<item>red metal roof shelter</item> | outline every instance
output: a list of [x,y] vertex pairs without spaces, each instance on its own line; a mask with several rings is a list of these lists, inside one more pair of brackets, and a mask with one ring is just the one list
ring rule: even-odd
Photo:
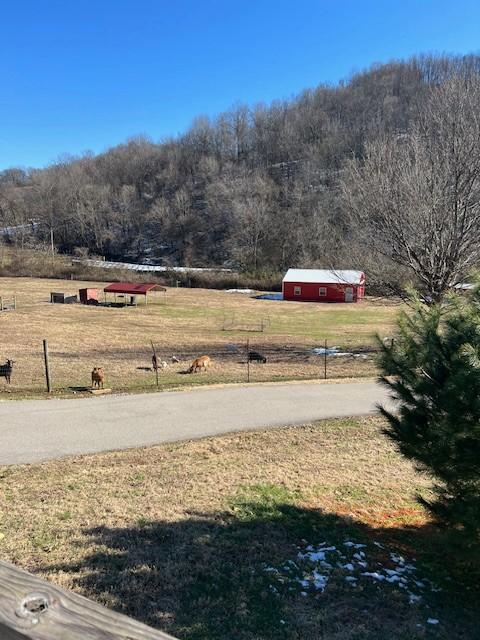
[[147,295],[151,291],[155,290],[160,291],[166,291],[166,288],[160,285],[156,284],[144,284],[122,283],[113,283],[104,288],[104,293],[114,293],[132,295]]
[[148,283],[144,284],[126,283],[112,283],[104,288],[105,301],[107,293],[111,293],[115,295],[115,302],[117,294],[121,295],[123,297],[128,295],[133,297],[130,304],[136,305],[136,296],[140,295],[145,297],[145,304],[147,304],[147,296],[149,292],[158,291],[166,292],[166,288],[157,284]]

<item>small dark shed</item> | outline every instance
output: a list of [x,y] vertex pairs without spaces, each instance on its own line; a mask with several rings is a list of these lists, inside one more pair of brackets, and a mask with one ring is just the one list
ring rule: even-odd
[[62,292],[51,292],[50,297],[50,302],[53,303],[70,304],[77,303],[78,301],[77,295],[68,295]]

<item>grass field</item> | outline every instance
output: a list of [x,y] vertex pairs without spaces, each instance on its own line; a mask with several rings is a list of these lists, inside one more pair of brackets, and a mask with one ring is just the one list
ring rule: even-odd
[[[267,365],[252,363],[250,369],[251,379],[256,381],[318,378],[323,376],[323,358],[312,353],[312,347],[323,346],[325,338],[331,347],[362,348],[373,345],[373,334],[391,335],[399,304],[369,299],[359,304],[317,304],[256,300],[247,295],[200,289],[169,288],[165,305],[160,293],[150,306],[124,309],[78,305],[51,305],[49,301],[51,290],[77,294],[80,287],[97,285],[101,290],[105,283],[19,278],[0,278],[0,296],[17,296],[18,310],[0,313],[0,360],[10,358],[16,361],[10,393],[18,397],[39,393],[44,387],[42,341],[46,337],[49,342],[53,383],[57,392],[88,385],[90,372],[94,366],[104,366],[108,385],[115,390],[155,388],[155,375],[150,371],[151,341],[155,343],[160,358],[169,362],[172,355],[178,356],[182,362],[161,373],[160,385],[165,388],[196,384],[246,381],[247,371],[245,353],[247,337],[251,348],[264,352],[268,359]],[[327,375],[332,378],[375,375],[374,359],[369,355],[362,358],[329,358]],[[214,365],[207,375],[181,375],[195,357],[204,354],[213,355]],[[4,381],[0,379],[0,395],[8,391]],[[263,322],[264,332],[257,331]]]
[[416,473],[381,433],[381,421],[375,418],[328,421],[307,426],[217,437],[194,442],[75,458],[35,465],[0,468],[0,556],[63,586],[188,640],[272,640],[276,639],[369,640],[431,638],[475,640],[478,636],[479,557],[431,524],[415,500],[415,494],[429,495],[429,479]]

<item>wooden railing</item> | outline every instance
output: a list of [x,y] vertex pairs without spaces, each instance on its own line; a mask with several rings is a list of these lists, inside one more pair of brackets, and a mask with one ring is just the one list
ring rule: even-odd
[[156,630],[119,613],[114,612],[83,597],[55,586],[9,564],[0,561],[0,640],[174,640],[171,636]]

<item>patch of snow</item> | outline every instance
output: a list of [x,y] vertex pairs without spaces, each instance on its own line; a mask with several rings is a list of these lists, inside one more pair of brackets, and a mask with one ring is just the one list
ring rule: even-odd
[[[297,561],[287,560],[277,568],[264,565],[264,570],[279,593],[286,594],[293,591],[305,597],[312,593],[316,597],[326,589],[333,574],[343,576],[344,581],[354,587],[366,580],[371,579],[384,588],[404,593],[405,601],[411,604],[421,602],[426,594],[440,589],[426,578],[419,579],[418,570],[411,558],[407,560],[401,555],[395,552],[388,552],[387,567],[383,561],[384,552],[380,557],[377,550],[386,548],[380,543],[366,544],[348,540],[342,542],[343,554],[336,546],[323,542],[314,546],[303,539],[302,546],[297,546]],[[377,567],[375,570],[368,571],[368,565]]]
[[324,355],[336,357],[344,357],[354,355],[349,352],[341,352],[339,347],[333,347],[327,348],[323,347],[313,348],[313,352],[317,355]]
[[351,541],[347,541],[343,543],[344,545],[345,546],[350,547],[356,549],[365,548],[366,546],[365,544],[357,543],[355,543]]
[[315,570],[313,571],[314,585],[315,587],[323,592],[328,583],[328,577],[319,573],[319,572]]
[[392,583],[398,582],[400,581],[400,577],[397,575],[392,575],[387,578],[386,577],[387,582]]
[[321,544],[323,545],[319,545],[318,549],[323,551],[325,552],[336,551],[336,546],[329,546],[325,547],[324,545],[325,543]]
[[313,562],[326,559],[325,558],[325,552],[321,551],[315,552],[312,551],[306,554],[299,554],[299,558],[306,559],[304,558],[308,559]]
[[390,557],[392,561],[396,563],[401,565],[405,564],[405,559],[401,556],[395,553],[390,553]]
[[377,580],[381,581],[385,580],[385,576],[377,572],[362,572],[361,575],[371,577]]

